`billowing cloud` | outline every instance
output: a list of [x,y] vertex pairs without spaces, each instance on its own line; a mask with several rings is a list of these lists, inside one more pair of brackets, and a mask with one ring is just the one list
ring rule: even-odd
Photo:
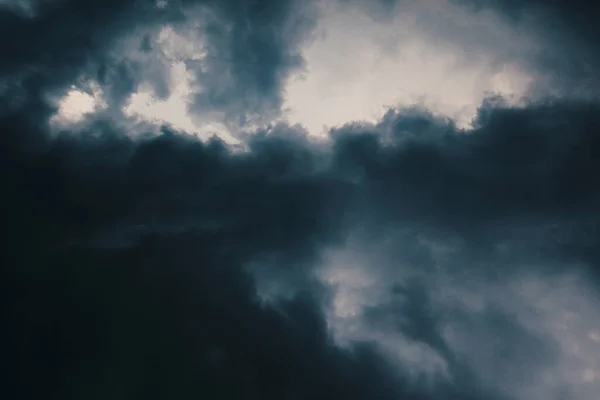
[[[199,398],[460,399],[594,399],[600,389],[599,197],[600,103],[582,89],[597,72],[592,51],[597,31],[583,14],[554,2],[531,1],[525,6],[483,1],[378,2],[148,1],[85,3],[66,1],[1,3],[2,37],[0,49],[6,62],[0,66],[0,170],[3,250],[1,254],[3,397],[61,399],[82,397],[173,399]],[[571,70],[541,61],[584,52]],[[538,23],[545,18],[562,24],[553,36]]]
[[593,2],[564,2],[553,0],[528,0],[522,1],[500,0],[454,0],[458,4],[465,5],[477,13],[487,10],[492,10],[502,17],[512,25],[527,29],[529,36],[535,36],[543,45],[542,51],[531,55],[530,62],[545,78],[537,90],[548,93],[548,85],[552,86],[550,92],[564,95],[593,97],[597,99],[599,58],[597,43],[600,33],[595,17],[599,13],[598,5]]
[[[302,47],[307,69],[300,74],[292,75],[286,88],[287,106],[292,122],[302,123],[313,133],[318,134],[353,120],[369,120],[373,122],[381,118],[387,107],[414,105],[424,105],[433,112],[452,118],[462,126],[468,126],[483,99],[491,95],[500,94],[517,105],[528,92],[535,75],[524,62],[528,53],[538,51],[539,43],[510,26],[498,16],[491,14],[474,15],[469,9],[444,1],[404,1],[401,6],[382,10],[372,2],[320,2],[321,15],[311,41]],[[479,35],[471,35],[475,29]]]

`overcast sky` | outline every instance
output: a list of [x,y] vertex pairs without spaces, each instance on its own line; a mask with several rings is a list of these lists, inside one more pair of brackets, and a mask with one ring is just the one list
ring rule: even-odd
[[227,399],[596,400],[600,389],[600,103],[600,11],[592,1],[523,0],[0,0],[0,88],[1,276],[1,397],[8,399]]

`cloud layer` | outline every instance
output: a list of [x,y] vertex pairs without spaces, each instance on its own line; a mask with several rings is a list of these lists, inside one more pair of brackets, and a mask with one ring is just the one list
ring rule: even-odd
[[[269,399],[594,399],[600,388],[600,266],[599,104],[592,94],[598,70],[594,51],[598,30],[585,15],[558,2],[445,1],[433,2],[358,2],[176,1],[86,2],[59,0],[51,2],[0,2],[0,53],[5,61],[0,67],[0,181],[2,185],[2,370],[4,398],[111,398],[190,399],[199,397]],[[191,121],[187,126],[168,121],[170,112],[142,119],[127,110],[140,92],[162,105],[175,93],[182,102],[173,110]],[[509,93],[495,90],[488,80],[507,62],[530,82]],[[359,84],[369,63],[352,59],[376,48],[387,66]],[[379,88],[403,86],[400,74],[424,100],[378,95]],[[432,65],[424,76],[408,51],[405,65],[395,57],[406,46],[422,53]],[[217,124],[232,141],[184,130]],[[77,118],[63,119],[67,93],[79,100]],[[472,93],[449,81],[468,82],[471,71],[479,72],[481,84]],[[472,106],[472,120],[463,125],[452,110]],[[359,110],[389,102],[387,111],[372,116]],[[183,91],[173,68],[186,72],[190,86]],[[318,91],[326,86],[341,93],[339,103]],[[310,89],[289,85],[302,72]],[[539,21],[555,21],[561,28],[551,34]],[[373,97],[343,94],[375,87]],[[562,55],[573,57],[568,64],[544,64]],[[430,96],[455,101],[450,109],[441,107]],[[81,100],[95,96],[102,105],[95,110]],[[320,124],[330,124],[324,135],[313,135]],[[299,107],[291,120],[285,107]]]

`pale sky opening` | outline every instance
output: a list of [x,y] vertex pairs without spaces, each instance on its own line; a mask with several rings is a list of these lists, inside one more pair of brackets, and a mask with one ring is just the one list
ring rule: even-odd
[[[447,1],[406,1],[401,8],[388,14],[385,19],[377,18],[365,10],[364,4],[356,0],[347,2],[321,1],[318,23],[311,40],[306,43],[301,51],[306,63],[305,68],[289,77],[285,85],[282,121],[303,126],[312,135],[324,135],[331,129],[354,121],[375,122],[382,117],[389,107],[422,106],[434,114],[454,120],[460,128],[469,128],[478,108],[488,95],[502,95],[510,106],[522,105],[530,84],[534,78],[520,63],[520,57],[535,48],[536,44],[532,39],[524,39],[514,27],[509,27],[492,14],[474,14]],[[195,81],[194,72],[187,69],[186,61],[201,61],[207,55],[204,45],[198,36],[201,18],[192,25],[175,28],[166,24],[154,36],[154,62],[166,63],[171,86],[170,95],[165,99],[156,98],[150,84],[142,84],[130,95],[122,112],[131,120],[158,125],[163,124],[206,140],[215,135],[229,143],[240,143],[235,137],[239,128],[227,121],[224,114],[209,112],[190,113],[190,104],[195,94],[202,90],[202,82]],[[77,123],[101,108],[101,93],[88,93],[72,88],[60,102],[60,109],[53,122],[64,124]],[[119,49],[126,57],[138,57],[129,48]],[[479,32],[473,39],[472,31]]]
[[[382,116],[388,107],[422,105],[434,113],[453,119],[460,127],[468,127],[480,103],[489,95],[502,95],[510,104],[518,105],[532,79],[515,60],[511,59],[508,54],[525,52],[534,44],[518,38],[518,34],[492,15],[483,14],[475,18],[464,9],[443,1],[407,1],[385,21],[371,17],[359,5],[331,2],[321,2],[321,17],[313,39],[303,50],[306,66],[305,70],[289,79],[286,89],[286,115],[290,122],[304,125],[311,134],[321,134],[333,127],[357,120],[374,122]],[[472,29],[481,36],[480,43],[467,43],[461,35]],[[448,30],[442,39],[438,34],[439,30]],[[492,49],[487,43],[496,43]]]
[[106,107],[106,103],[104,102],[101,88],[95,83],[90,83],[88,90],[72,85],[69,89],[58,101],[58,109],[55,115],[51,118],[50,123],[54,126],[63,127],[81,122],[91,115]]

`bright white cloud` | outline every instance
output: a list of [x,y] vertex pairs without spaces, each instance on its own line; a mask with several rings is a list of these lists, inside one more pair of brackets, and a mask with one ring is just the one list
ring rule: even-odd
[[75,124],[81,122],[93,113],[98,112],[107,106],[102,97],[102,89],[95,83],[90,83],[87,90],[72,85],[67,92],[58,100],[58,108],[57,112],[51,119],[50,124],[60,127]]
[[162,100],[155,97],[151,88],[142,86],[139,90],[131,95],[124,110],[125,115],[139,118],[149,122],[169,124],[176,129],[191,133],[196,131],[197,127],[192,121],[187,112],[187,106],[189,91],[189,76],[184,64],[180,62],[174,65],[171,70],[172,80],[177,83],[172,89],[170,95],[167,99]]
[[[449,1],[407,1],[384,20],[379,20],[365,12],[361,2],[357,0],[348,2],[321,1],[319,22],[313,38],[302,50],[306,63],[305,71],[290,77],[285,88],[284,115],[281,120],[306,127],[309,133],[319,135],[333,127],[359,120],[373,122],[380,118],[390,106],[424,105],[434,113],[452,118],[462,127],[468,126],[482,100],[491,93],[501,94],[517,105],[533,79],[519,62],[519,57],[535,47],[535,42],[520,36],[518,32],[506,26],[491,14],[480,13],[475,16],[465,9],[454,5]],[[207,51],[201,37],[201,24],[209,15],[200,8],[187,23],[163,27],[149,35],[154,38],[151,55],[138,51],[140,32],[125,40],[115,50],[115,55],[148,66],[148,82],[139,86],[130,96],[123,111],[126,116],[145,123],[169,125],[176,129],[207,138],[215,134],[230,143],[237,143],[236,137],[240,128],[222,112],[197,109],[190,113],[190,101],[203,90],[203,83],[196,80],[197,72],[188,70],[188,61],[193,61],[194,68],[201,68]],[[90,98],[80,94],[70,96],[60,118],[65,121],[77,120],[90,113]],[[166,72],[171,86],[169,98],[157,98],[150,82]],[[250,124],[244,128],[249,131],[260,126]],[[473,39],[472,31],[479,34]]]
[[[525,94],[531,78],[511,56],[529,51],[534,44],[522,38],[492,15],[482,14],[475,17],[466,10],[444,1],[407,1],[385,20],[376,20],[357,5],[333,2],[321,2],[321,18],[312,42],[302,50],[308,66],[302,74],[291,77],[286,88],[286,108],[291,122],[305,125],[311,133],[318,134],[331,127],[358,120],[373,121],[382,116],[387,106],[423,104],[436,113],[453,118],[462,126],[468,126],[482,100],[491,93],[501,94],[516,102]],[[477,27],[477,39],[473,40],[466,32]]]

